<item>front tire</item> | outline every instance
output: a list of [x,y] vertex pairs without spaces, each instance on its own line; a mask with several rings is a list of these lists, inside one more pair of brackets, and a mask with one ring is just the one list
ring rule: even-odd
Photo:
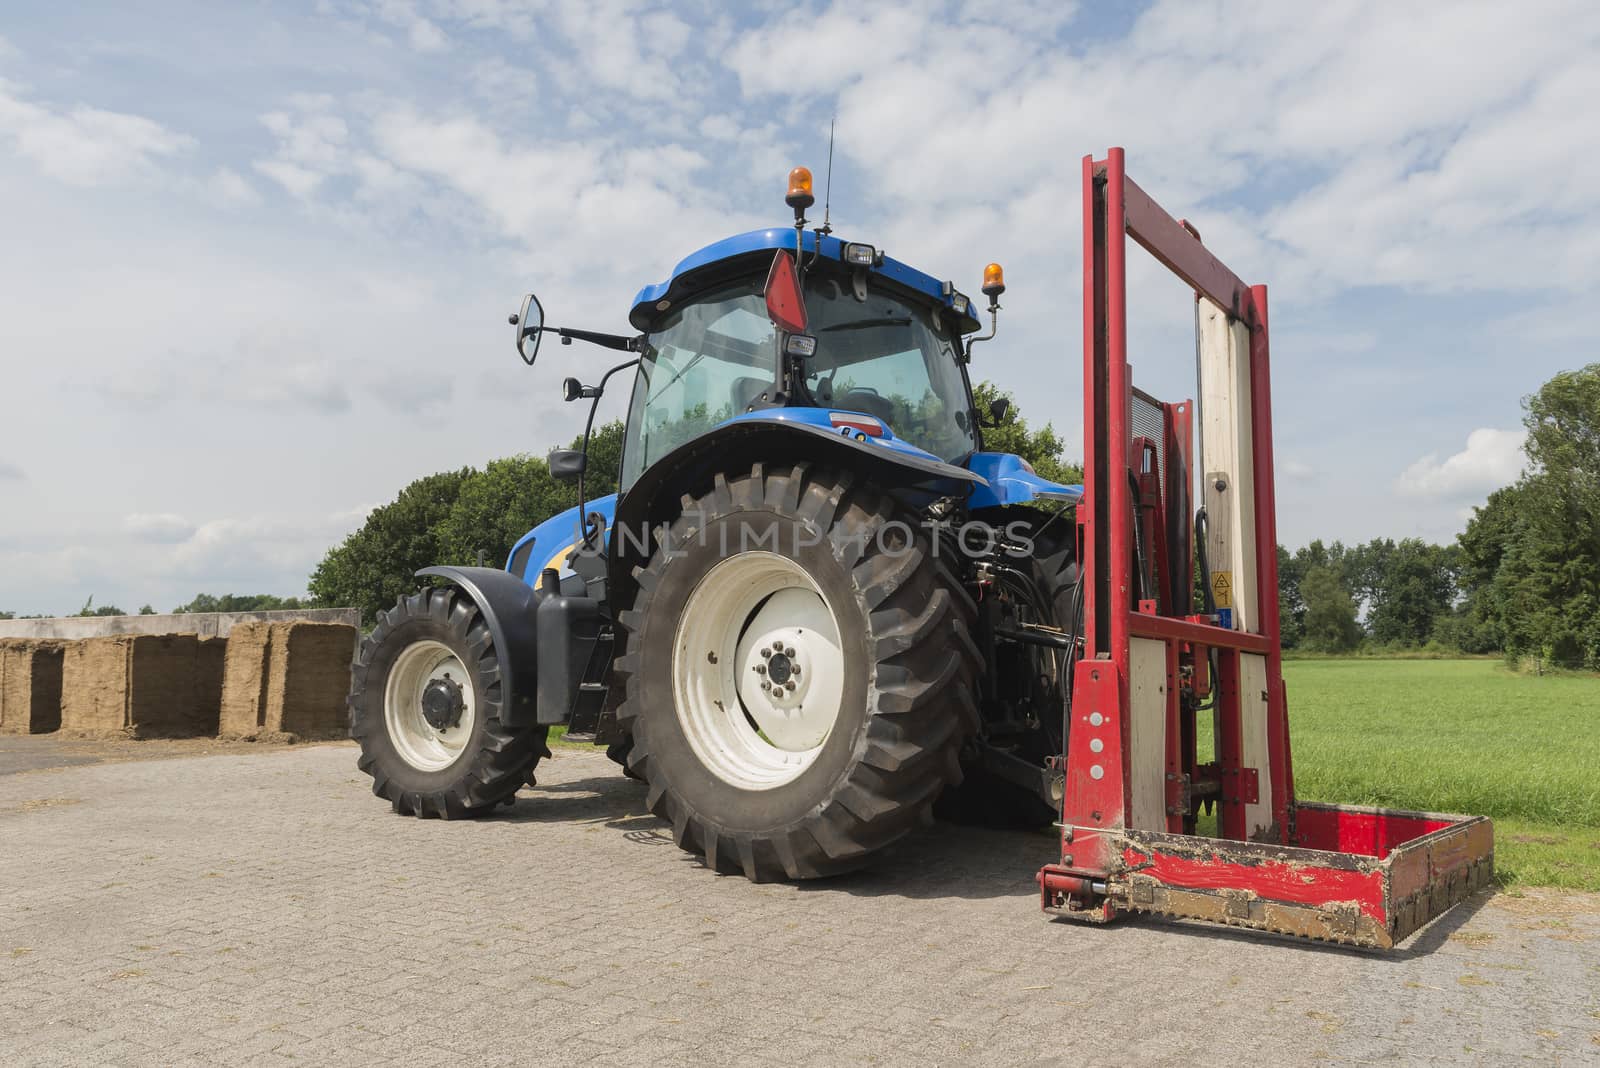
[[402,598],[393,609],[381,615],[374,631],[363,643],[354,669],[349,699],[351,736],[362,745],[358,766],[373,778],[373,793],[389,801],[396,813],[421,817],[458,818],[479,814],[509,801],[521,786],[530,782],[534,765],[546,754],[546,726],[511,728],[501,721],[506,702],[496,649],[479,608],[457,588],[436,588]]
[[853,485],[849,473],[811,472],[804,464],[769,474],[758,464],[747,474],[716,478],[709,494],[685,500],[676,521],[660,529],[649,565],[635,573],[640,587],[632,610],[621,615],[628,648],[616,665],[625,694],[617,719],[634,737],[628,764],[649,782],[649,809],[671,823],[677,844],[702,856],[707,867],[757,880],[822,877],[856,868],[930,816],[940,791],[960,779],[959,746],[978,725],[973,682],[982,660],[971,635],[972,602],[912,517],[901,515],[887,496]]

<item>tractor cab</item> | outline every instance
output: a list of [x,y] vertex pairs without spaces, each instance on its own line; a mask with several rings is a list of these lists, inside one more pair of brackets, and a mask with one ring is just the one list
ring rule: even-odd
[[[898,442],[926,457],[958,465],[978,449],[977,419],[964,366],[963,336],[979,329],[965,295],[866,246],[807,231],[802,237],[792,282],[773,279],[773,257],[788,257],[796,243],[794,233],[775,229],[742,234],[703,249],[680,263],[667,282],[640,291],[629,320],[644,333],[627,424],[621,484],[624,489],[671,451],[735,418],[789,419]],[[804,331],[783,330],[769,309],[773,286],[790,284],[803,302]]]
[[[1042,480],[1020,456],[982,451],[981,426],[967,371],[973,345],[995,337],[1004,278],[999,264],[988,264],[981,277],[991,328],[981,337],[978,310],[968,295],[866,243],[841,240],[826,225],[808,229],[803,210],[811,205],[809,171],[795,168],[786,200],[795,211],[795,227],[750,231],[710,244],[679,261],[665,281],[640,289],[627,316],[634,336],[544,326],[543,309],[531,294],[513,318],[520,355],[532,365],[545,332],[633,354],[590,386],[570,377],[563,388],[567,399],[592,401],[583,449],[552,452],[551,473],[577,483],[579,505],[533,529],[513,547],[507,569],[534,587],[553,566],[565,581],[586,557],[606,557],[626,573],[636,561],[611,551],[616,529],[630,519],[635,533],[657,521],[659,506],[682,495],[667,490],[745,454],[773,461],[822,456],[839,467],[877,472],[904,502],[919,507],[941,500],[957,501],[969,511],[1029,503],[1071,504],[1082,489]],[[589,431],[608,380],[631,370],[633,383],[616,493],[592,499],[584,493]],[[593,580],[608,566],[595,560],[589,570]],[[1004,416],[1004,407],[994,408],[988,426]]]

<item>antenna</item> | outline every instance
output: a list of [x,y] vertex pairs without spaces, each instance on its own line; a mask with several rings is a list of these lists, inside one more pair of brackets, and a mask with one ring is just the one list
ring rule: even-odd
[[836,120],[836,114],[830,118],[830,136],[825,186],[824,222],[819,232],[824,235],[831,234],[830,215],[831,191],[831,174],[834,140],[834,128]]

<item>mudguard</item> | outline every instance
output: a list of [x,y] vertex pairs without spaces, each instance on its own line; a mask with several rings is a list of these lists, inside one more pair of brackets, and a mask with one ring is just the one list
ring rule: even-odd
[[537,603],[534,589],[510,572],[496,568],[437,566],[416,571],[416,576],[441,578],[457,586],[470,596],[481,611],[500,659],[503,705],[501,720],[508,727],[531,726],[537,722],[536,686],[538,651],[536,615]]
[[652,464],[617,503],[611,541],[609,588],[616,599],[619,591],[628,591],[617,601],[624,606],[631,602],[632,570],[648,553],[650,527],[668,517],[687,488],[708,480],[714,472],[748,471],[755,462],[771,465],[802,462],[827,463],[852,472],[883,490],[896,491],[915,501],[931,502],[944,496],[965,496],[975,488],[988,485],[982,476],[897,442],[883,444],[872,438],[816,425],[829,417],[828,409],[774,408],[737,417],[678,447]]

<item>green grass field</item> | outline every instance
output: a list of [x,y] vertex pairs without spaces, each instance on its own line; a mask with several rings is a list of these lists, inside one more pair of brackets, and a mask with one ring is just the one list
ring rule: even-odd
[[1574,676],[1536,677],[1512,673],[1496,660],[1292,660],[1284,664],[1297,795],[1303,799],[1491,816],[1495,821],[1497,871],[1502,882],[1600,890],[1600,679]]
[[[1489,816],[1495,821],[1497,874],[1502,883],[1600,890],[1600,678],[1572,676],[1536,677],[1512,673],[1496,660],[1394,660],[1354,658],[1285,661],[1297,795],[1302,799]],[[1202,753],[1210,746],[1207,717],[1202,717]],[[1214,817],[1202,817],[1203,833],[1214,833]],[[559,728],[552,733],[552,744],[561,744]]]

